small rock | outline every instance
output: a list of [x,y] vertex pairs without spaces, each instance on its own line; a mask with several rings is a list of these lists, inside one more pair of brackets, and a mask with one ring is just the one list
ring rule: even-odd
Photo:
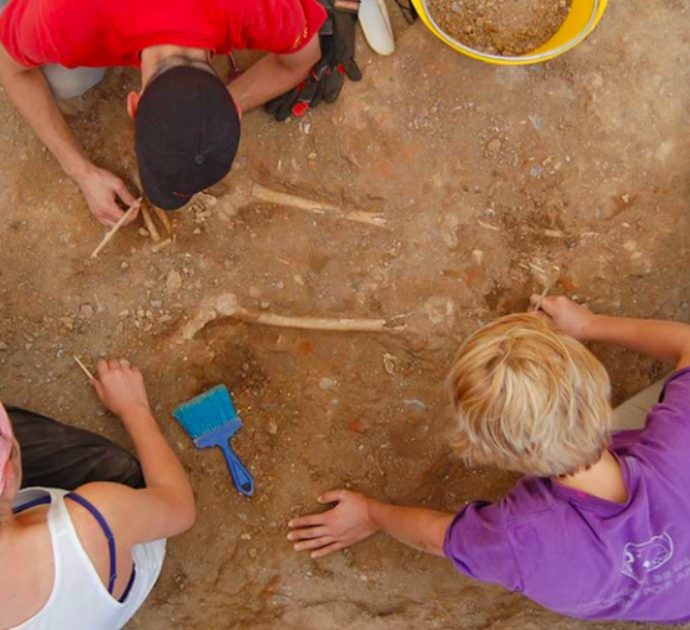
[[475,267],[479,267],[483,264],[484,255],[483,251],[478,249],[474,249],[471,254],[472,260]]
[[122,270],[126,270],[129,268],[129,264],[126,262],[122,262],[120,266],[120,267]]
[[364,433],[366,429],[364,425],[361,421],[362,420],[354,420],[348,424],[348,429],[354,432],[359,433]]
[[298,285],[303,286],[305,285],[302,275],[298,274],[293,275],[293,279]]
[[166,280],[166,287],[169,292],[172,293],[179,291],[182,286],[182,278],[179,272],[173,269],[168,274]]
[[171,315],[165,314],[166,315],[162,315],[158,320],[158,321],[160,324],[164,324],[169,322],[173,319]]
[[383,354],[383,362],[385,371],[390,375],[394,374],[397,362],[397,358],[395,356],[388,353]]
[[68,330],[72,331],[74,328],[74,319],[70,317],[63,317],[59,320]]
[[251,548],[248,550],[248,554],[251,559],[255,559],[258,555],[258,552],[256,548]]
[[278,431],[278,426],[276,422],[272,420],[270,421],[269,421],[267,430],[269,434],[274,435],[276,435]]
[[337,384],[337,383],[334,379],[330,379],[330,378],[325,377],[321,379],[319,383],[319,387],[324,390],[330,390],[335,388]]
[[92,305],[88,303],[85,303],[80,306],[80,315],[86,319],[90,319],[94,314],[94,310]]
[[150,300],[150,304],[152,308],[156,309],[160,309],[162,306],[162,301],[160,300]]
[[138,234],[144,237],[148,237],[149,235],[148,229],[141,227],[138,230]]
[[0,342],[0,352],[3,352],[8,350],[8,346],[6,343],[2,342]]
[[317,158],[317,154],[316,152],[312,152],[307,155],[308,159],[313,160]]
[[494,138],[488,142],[486,146],[487,152],[495,154],[500,151],[502,144],[500,138]]
[[402,401],[406,405],[411,407],[416,410],[421,412],[426,411],[427,407],[425,403],[420,400],[416,399],[406,399]]

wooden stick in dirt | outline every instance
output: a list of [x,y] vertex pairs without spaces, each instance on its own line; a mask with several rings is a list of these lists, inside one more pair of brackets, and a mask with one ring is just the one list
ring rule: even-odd
[[140,206],[142,198],[138,198],[120,218],[102,240],[92,253],[90,258],[96,258],[97,256],[127,220],[133,215],[134,215]]
[[89,380],[91,381],[96,380],[94,376],[83,363],[79,358],[78,356],[74,355],[73,357],[78,366],[81,368],[86,375]]
[[537,302],[534,306],[533,311],[535,312],[540,310],[544,300],[548,293],[551,287],[551,285],[546,285],[541,293]]
[[151,207],[159,220],[169,235],[172,233],[172,224],[168,216],[166,211],[151,204]]
[[141,211],[145,226],[154,242],[158,243],[161,239],[160,235],[156,227],[150,212],[148,203],[144,202],[141,206]]
[[151,246],[151,250],[153,253],[157,253],[172,243],[172,238],[169,237],[156,243]]
[[273,190],[258,184],[253,184],[251,191],[252,196],[258,200],[279,205],[283,205],[312,212],[320,215],[331,213],[347,220],[381,227],[385,227],[386,219],[380,214],[364,211],[347,211],[334,204],[314,200]]

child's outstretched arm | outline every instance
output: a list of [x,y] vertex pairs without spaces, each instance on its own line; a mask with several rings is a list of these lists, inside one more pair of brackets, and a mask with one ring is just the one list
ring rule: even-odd
[[295,551],[310,550],[312,558],[320,558],[361,541],[378,532],[386,533],[404,544],[438,556],[443,556],[443,545],[446,532],[453,518],[452,514],[425,508],[402,507],[384,503],[357,493],[345,490],[334,490],[319,496],[319,503],[338,503],[328,511],[294,519],[287,523],[291,530],[287,537],[293,542]]
[[[615,344],[675,365],[679,368],[690,366],[690,325],[671,321],[636,319],[595,314],[584,307],[573,302],[565,296],[545,297],[540,306],[540,310],[550,317],[558,328],[564,332],[582,341],[597,341]],[[530,299],[534,306],[540,303],[540,296],[534,295]]]

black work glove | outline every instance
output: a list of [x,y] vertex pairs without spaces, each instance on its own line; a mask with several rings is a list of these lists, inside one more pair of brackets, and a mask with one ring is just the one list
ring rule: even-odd
[[344,84],[346,74],[352,81],[360,81],[362,74],[354,59],[355,43],[355,28],[359,0],[318,0],[326,9],[328,17],[319,33],[322,56],[318,63],[312,68],[308,77],[294,88],[286,93],[268,102],[265,107],[267,112],[274,116],[276,120],[282,121],[291,116],[300,117],[323,101],[330,103],[336,100]]

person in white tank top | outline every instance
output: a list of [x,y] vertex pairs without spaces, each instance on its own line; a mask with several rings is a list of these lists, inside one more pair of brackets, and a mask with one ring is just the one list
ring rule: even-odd
[[[102,438],[22,410],[10,409],[10,415],[0,403],[0,564],[0,628],[31,630],[66,628],[73,630],[109,630],[123,627],[143,603],[160,575],[165,552],[165,540],[190,528],[196,518],[193,493],[182,466],[160,432],[150,410],[141,373],[124,359],[98,362],[98,377],[92,383],[104,406],[121,419],[131,437],[141,463],[141,469],[131,456]],[[33,484],[22,488],[23,473]]]

